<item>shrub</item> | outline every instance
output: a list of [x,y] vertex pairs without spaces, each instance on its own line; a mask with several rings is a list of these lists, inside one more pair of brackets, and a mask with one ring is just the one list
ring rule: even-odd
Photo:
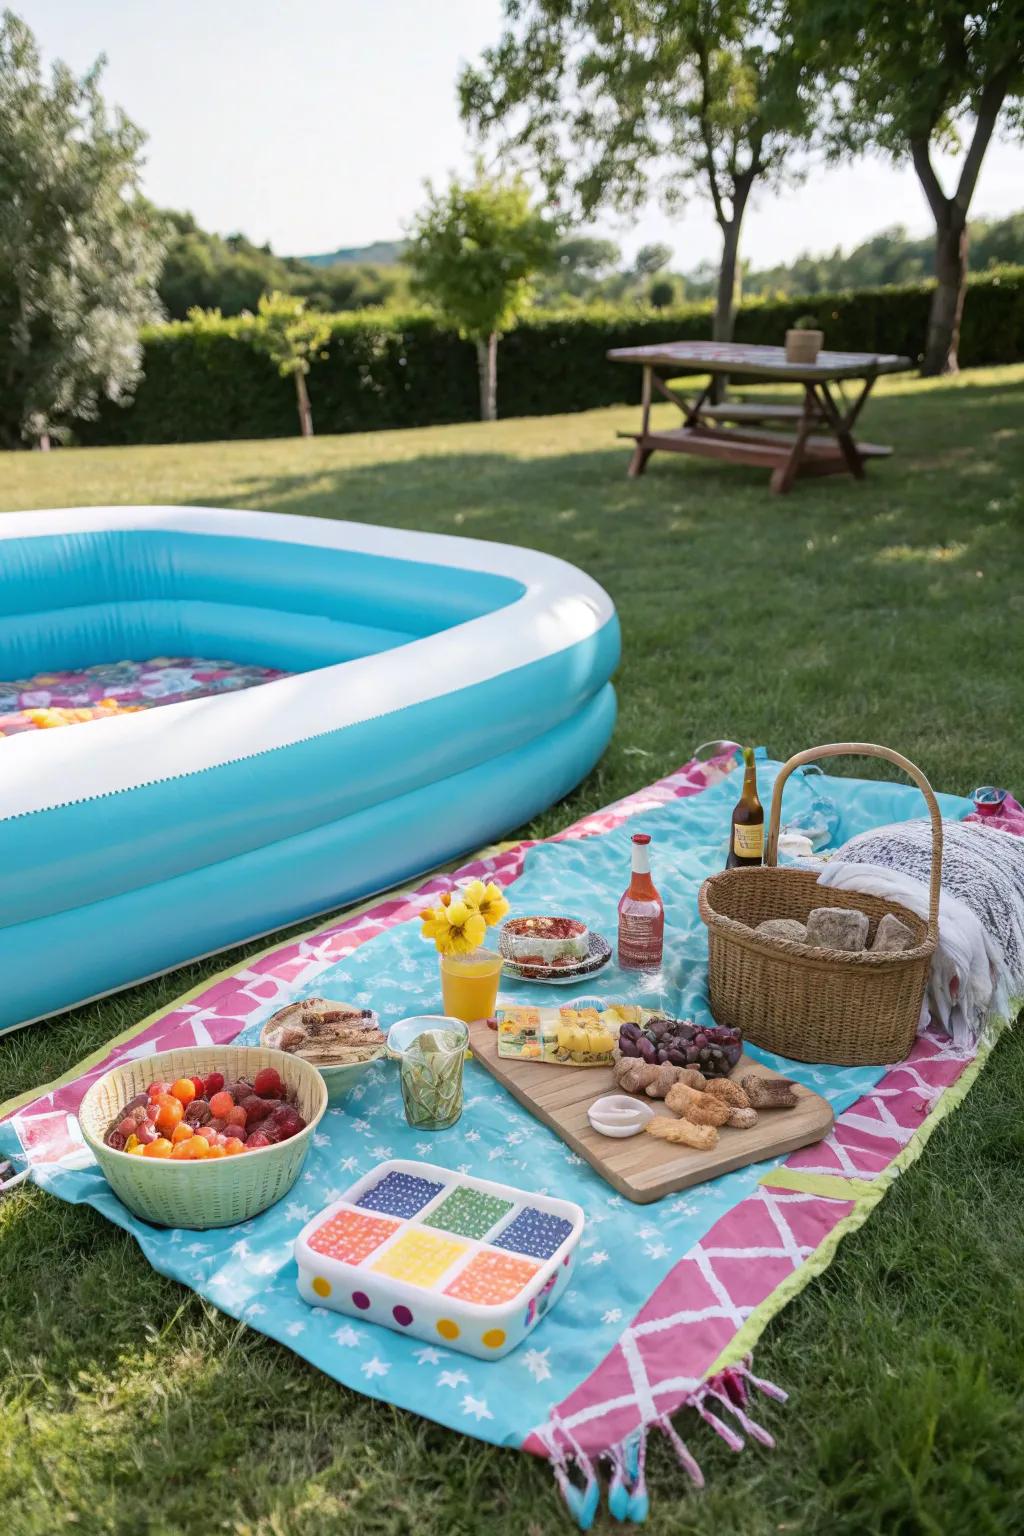
[[[79,441],[91,444],[128,444],[287,436],[294,432],[294,389],[250,344],[251,319],[244,316],[194,326],[181,321],[143,331],[145,380],[130,408],[103,405],[98,421],[81,424]],[[474,349],[428,315],[367,310],[332,315],[324,358],[313,363],[310,379],[320,433],[335,433],[471,421],[478,413]],[[602,308],[530,313],[504,340],[498,411],[504,418],[574,411],[639,400],[640,370],[607,363],[609,348],[709,337],[712,305],[693,303],[658,312]],[[813,305],[829,349],[896,353],[918,358],[925,334],[932,285],[914,285],[745,302],[737,315],[736,340],[781,345],[787,328]],[[959,357],[964,366],[1024,361],[1024,268],[1007,268],[981,274],[970,282]]]

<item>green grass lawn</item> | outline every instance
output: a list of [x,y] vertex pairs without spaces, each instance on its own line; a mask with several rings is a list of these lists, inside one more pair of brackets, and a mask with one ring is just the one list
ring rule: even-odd
[[[864,435],[898,449],[860,485],[845,478],[801,483],[787,498],[768,495],[767,472],[657,455],[639,483],[625,480],[626,448],[613,433],[635,426],[635,410],[340,438],[8,455],[0,457],[0,509],[139,501],[230,505],[452,532],[536,546],[580,564],[611,591],[624,626],[620,724],[606,758],[570,799],[539,817],[529,830],[541,835],[673,768],[701,741],[722,736],[765,743],[774,757],[836,738],[876,740],[900,748],[946,791],[994,781],[1024,792],[1021,638],[1024,615],[1024,367],[968,373],[952,381],[883,383],[865,416]],[[0,1530],[20,1536],[49,1536],[56,1527],[103,1533],[226,1532],[236,1536],[538,1535],[572,1529],[546,1468],[354,1395],[148,1268],[132,1241],[88,1209],[72,1208],[31,1188],[0,1201]],[[761,1340],[757,1368],[791,1392],[790,1407],[763,1407],[779,1448],[734,1456],[694,1419],[681,1425],[708,1476],[708,1491],[696,1496],[660,1438],[651,1449],[652,1536],[801,1533],[995,1536],[1024,1529],[1021,1436],[1024,1371],[1024,1046],[1007,1037],[961,1111],[945,1123],[881,1208]],[[227,962],[203,963],[0,1041],[0,1101],[55,1076],[105,1040]]]

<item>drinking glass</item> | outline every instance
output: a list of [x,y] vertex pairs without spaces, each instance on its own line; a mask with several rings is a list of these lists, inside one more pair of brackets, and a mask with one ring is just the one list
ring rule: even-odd
[[423,1015],[401,1020],[391,1027],[387,1037],[388,1054],[399,1060],[401,1089],[406,1118],[411,1127],[424,1130],[443,1130],[456,1123],[463,1108],[463,1065],[470,1034],[464,1021],[445,1015]]
[[441,954],[440,965],[443,1010],[446,1015],[468,1023],[491,1016],[495,1009],[503,961],[500,954],[483,947],[463,955]]

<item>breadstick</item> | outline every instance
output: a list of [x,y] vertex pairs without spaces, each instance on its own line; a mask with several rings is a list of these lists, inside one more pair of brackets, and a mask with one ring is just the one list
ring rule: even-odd
[[720,1099],[733,1108],[742,1109],[751,1108],[750,1101],[740,1084],[727,1078],[717,1078],[708,1082],[705,1091],[712,1096]]
[[696,1150],[707,1151],[713,1149],[718,1140],[718,1132],[714,1126],[694,1124],[686,1120],[671,1119],[665,1116],[657,1116],[648,1122],[645,1128],[647,1134],[674,1144],[684,1145]]

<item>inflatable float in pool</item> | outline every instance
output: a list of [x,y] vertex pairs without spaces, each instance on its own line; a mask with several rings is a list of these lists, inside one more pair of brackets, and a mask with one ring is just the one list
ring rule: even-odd
[[[615,698],[609,680],[619,657],[619,626],[609,596],[576,567],[534,551],[467,539],[300,517],[202,508],[146,507],[15,513],[0,517],[0,680],[50,678],[66,690],[82,673],[105,684],[126,660],[157,667],[156,689],[180,700],[165,707],[114,708],[70,729],[24,729],[0,739],[0,1027],[9,1029],[253,936],[375,892],[502,835],[568,792],[596,763],[614,728]],[[174,694],[183,670],[167,658],[223,658],[224,677],[246,669],[261,685],[194,698]]]

